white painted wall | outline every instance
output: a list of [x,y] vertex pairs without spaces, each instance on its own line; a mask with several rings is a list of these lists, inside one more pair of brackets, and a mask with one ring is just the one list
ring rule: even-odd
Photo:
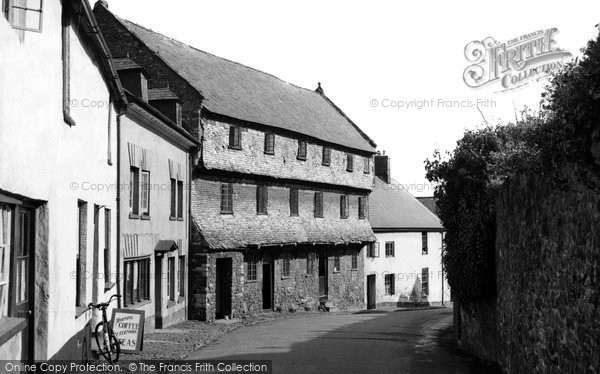
[[[42,33],[26,32],[23,43],[19,40],[18,31],[12,29],[5,17],[0,16],[0,127],[0,189],[31,198],[47,201],[49,216],[48,269],[49,273],[48,298],[48,335],[36,337],[37,344],[46,348],[36,350],[36,359],[42,360],[51,357],[91,319],[90,311],[75,319],[75,267],[78,248],[78,199],[88,202],[87,253],[88,273],[92,270],[94,241],[93,228],[93,204],[110,208],[112,213],[111,244],[113,251],[111,258],[116,262],[116,163],[112,166],[107,163],[107,150],[110,142],[116,161],[116,116],[113,108],[111,118],[113,127],[112,136],[108,138],[109,112],[108,108],[109,92],[97,66],[71,27],[71,98],[75,104],[71,108],[71,115],[77,123],[73,128],[64,123],[62,109],[61,8],[59,1],[45,1]],[[97,280],[101,300],[92,300],[92,280],[90,275],[87,285],[87,301],[102,301],[115,290],[104,295],[104,280]],[[100,210],[99,269],[103,268],[104,229],[104,210]],[[92,102],[103,103],[103,107],[92,106]],[[88,107],[82,106],[87,99]]]
[[[389,232],[375,234],[379,243],[380,250],[378,259],[369,257],[367,247],[363,251],[365,258],[365,301],[366,299],[366,275],[376,274],[376,300],[378,304],[385,303],[390,303],[422,301],[437,305],[443,301],[446,302],[450,300],[450,292],[446,278],[442,274],[442,234],[438,232],[428,232],[428,254],[422,255],[422,243],[421,232]],[[429,297],[423,298],[421,292],[421,276],[423,268],[429,268]],[[395,274],[395,294],[386,296],[385,289],[385,274]],[[395,257],[386,257],[385,246],[386,241],[395,241]]]

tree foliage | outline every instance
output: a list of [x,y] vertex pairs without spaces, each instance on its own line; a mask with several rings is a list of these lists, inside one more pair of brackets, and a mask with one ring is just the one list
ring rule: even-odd
[[[426,160],[427,179],[436,183],[437,210],[446,230],[444,254],[444,264],[454,296],[460,301],[471,301],[495,295],[495,259],[496,201],[499,190],[506,179],[521,173],[533,175],[550,183],[554,188],[567,189],[573,183],[582,183],[598,192],[600,169],[600,36],[589,42],[581,60],[570,64],[553,78],[542,96],[543,109],[536,113],[524,113],[522,119],[515,124],[478,129],[466,132],[453,151],[444,158],[437,150],[431,159]],[[576,171],[577,180],[568,179],[573,175],[572,170]]]

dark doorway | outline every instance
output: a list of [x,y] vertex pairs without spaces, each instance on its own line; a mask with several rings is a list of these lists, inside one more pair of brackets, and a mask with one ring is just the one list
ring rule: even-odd
[[262,287],[263,305],[263,309],[268,309],[273,310],[273,281],[274,277],[273,276],[273,267],[271,263],[263,263],[263,283]]
[[376,275],[368,275],[367,278],[367,309],[375,309],[376,307]]
[[319,256],[319,267],[318,271],[319,283],[319,296],[320,300],[326,300],[328,297],[328,264],[327,257],[326,253],[321,253]]
[[216,300],[215,313],[215,318],[223,318],[231,316],[232,298],[232,259],[229,258],[216,259],[216,289],[215,296]]
[[155,301],[154,299],[155,306],[155,329],[163,329],[162,308],[162,281],[163,277],[162,270],[162,266],[163,256],[155,256]]

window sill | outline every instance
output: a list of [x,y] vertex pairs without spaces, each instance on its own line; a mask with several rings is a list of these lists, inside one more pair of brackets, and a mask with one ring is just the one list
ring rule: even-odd
[[350,270],[354,272],[358,271],[358,268],[354,268],[352,269]]
[[242,147],[240,146],[229,146],[228,148],[232,150],[242,150]]
[[340,272],[340,270],[333,270],[333,272],[331,273],[335,274],[339,274]]
[[184,302],[186,300],[185,296],[180,296],[178,299],[177,303],[179,304],[180,303]]
[[138,301],[134,303],[123,304],[124,307],[127,307],[135,309],[139,308],[148,304],[151,303],[151,300],[141,300],[143,301]]
[[76,122],[70,115],[66,110],[63,110],[63,116],[65,123],[71,127],[75,126],[76,124]]
[[150,216],[148,215],[142,215],[141,218],[141,220],[150,220]]
[[263,212],[265,213],[261,212],[257,212],[257,215],[263,215],[264,216],[269,214],[265,212]]
[[169,300],[167,306],[167,308],[170,308],[174,306],[175,304],[176,306],[176,302],[173,300]]
[[290,217],[299,217],[299,214],[290,214]]
[[175,221],[178,219],[176,217],[170,216],[169,215],[169,220],[171,221]]
[[314,215],[314,218],[323,218],[323,215]]
[[302,158],[303,157],[297,157],[297,160],[302,161],[306,161],[306,157]]
[[264,154],[267,155],[273,155],[274,157],[275,153],[273,150],[273,152],[265,151],[264,150]]
[[81,315],[85,314],[85,312],[89,309],[86,307],[76,307],[75,318],[76,319],[80,317]]
[[183,217],[179,217],[178,216],[177,221],[184,221],[184,218]]
[[129,218],[132,219],[138,219],[141,217],[138,215],[133,213],[129,213]]
[[222,215],[232,215],[235,214],[231,211],[232,212],[222,211],[219,213]]
[[290,276],[282,276],[281,279],[283,280],[290,279]]
[[105,292],[107,292],[111,290],[115,285],[115,283],[113,282],[105,282],[104,291]]
[[2,317],[0,327],[0,347],[9,340],[27,327],[27,320],[24,318]]
[[330,163],[322,163],[322,166],[330,167]]

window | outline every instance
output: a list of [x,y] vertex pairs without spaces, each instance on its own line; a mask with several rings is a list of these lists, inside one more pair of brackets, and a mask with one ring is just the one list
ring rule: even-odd
[[313,252],[311,252],[307,254],[307,275],[313,275],[315,271],[316,254]]
[[11,249],[12,215],[12,209],[6,204],[0,203],[0,319],[4,316],[8,316],[9,290],[10,269]]
[[395,255],[395,242],[393,241],[387,241],[385,244],[385,251],[386,257],[394,257]]
[[323,192],[315,192],[314,197],[314,216],[317,217],[323,217]]
[[177,185],[178,205],[178,209],[177,216],[179,220],[183,220],[184,200],[184,194],[183,181],[177,181]]
[[348,154],[346,155],[347,163],[347,167],[346,169],[348,172],[352,172],[353,170],[353,156],[352,154]]
[[4,12],[9,22],[13,28],[23,30],[41,32],[42,28],[42,16],[43,0],[6,0]]
[[356,253],[352,253],[351,258],[351,269],[353,270],[357,270],[358,268],[358,254]]
[[129,209],[131,218],[137,218],[139,215],[139,169],[135,167],[130,167],[130,182],[129,187],[130,191],[129,198]]
[[369,174],[370,172],[370,157],[364,157],[364,172],[365,174]]
[[333,261],[333,272],[335,273],[339,273],[341,268],[341,266],[340,261],[341,263],[340,257],[339,255],[335,255]]
[[331,162],[331,149],[327,147],[324,146],[322,152],[322,165],[329,166]]
[[178,272],[179,286],[179,297],[183,297],[185,296],[186,274],[186,267],[185,256],[179,256]]
[[428,253],[428,243],[427,232],[423,232],[421,233],[422,239],[422,255],[427,255]]
[[150,173],[147,171],[141,171],[141,191],[140,200],[141,212],[142,216],[149,216],[150,201]]
[[298,146],[297,159],[302,160],[306,160],[307,154],[307,142],[303,140],[299,140],[298,142]]
[[170,217],[173,221],[176,218],[177,214],[177,183],[176,179],[172,178],[170,180],[170,187],[171,185],[170,192]]
[[241,128],[238,126],[230,125],[229,132],[229,148],[236,149],[242,149],[241,136]]
[[368,249],[367,256],[373,258],[378,258],[379,256],[379,242],[374,242],[376,243],[371,243],[368,245]]
[[124,297],[123,301],[125,306],[133,305],[150,299],[150,258],[145,258],[141,259],[131,260],[124,259],[124,277],[125,281],[124,288]]
[[233,195],[233,187],[232,183],[225,183],[221,185],[221,214],[233,214],[233,207],[232,203]]
[[361,197],[358,197],[358,218],[361,219],[365,219],[366,215],[366,203],[367,197],[363,197],[365,196]]
[[429,286],[428,282],[429,278],[429,272],[428,268],[422,268],[421,280],[422,284],[422,297],[424,297],[424,298],[428,296]]
[[246,264],[246,268],[247,280],[250,281],[256,281],[257,279],[257,264],[256,260],[247,260]]
[[265,135],[264,149],[264,153],[269,154],[274,154],[275,136],[274,133],[270,132],[266,132]]
[[171,301],[175,301],[175,281],[176,283],[175,274],[175,257],[169,257],[168,259],[167,278],[167,295],[169,300]]
[[288,257],[284,257],[282,260],[282,277],[290,277],[290,260]]
[[349,204],[349,199],[348,195],[341,195],[340,198],[340,217],[344,219],[348,218]]
[[385,294],[388,295],[394,295],[395,293],[395,279],[394,274],[386,274],[384,280],[385,278]]
[[105,288],[110,283],[111,279],[111,210],[106,208],[104,210],[105,218],[104,227],[105,231],[104,240],[104,254],[103,258],[104,262],[104,272]]
[[268,196],[268,190],[267,186],[263,185],[258,185],[257,188],[257,214],[267,214]]
[[291,188],[290,191],[290,215],[293,216],[298,216],[299,212],[298,211],[298,202],[299,192],[298,188]]
[[78,201],[78,253],[76,259],[76,293],[75,295],[76,307],[86,307],[86,264],[87,242],[87,213],[88,207],[86,202],[82,201]]

